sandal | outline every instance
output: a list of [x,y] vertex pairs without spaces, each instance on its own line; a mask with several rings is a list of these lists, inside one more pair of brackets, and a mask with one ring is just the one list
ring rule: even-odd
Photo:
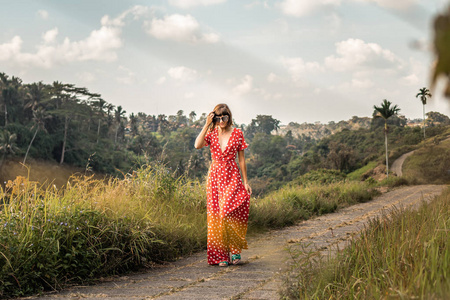
[[223,261],[218,264],[220,268],[221,267],[228,267],[228,263],[229,265],[228,261]]
[[241,255],[239,254],[233,254],[231,257],[232,264],[235,265],[239,264],[239,263],[241,260]]

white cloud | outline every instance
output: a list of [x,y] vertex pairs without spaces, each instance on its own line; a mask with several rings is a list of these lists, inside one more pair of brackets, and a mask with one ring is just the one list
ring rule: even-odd
[[78,79],[84,82],[92,82],[96,80],[97,79],[95,75],[90,72],[80,72],[82,73],[77,73],[76,76]]
[[49,13],[45,10],[39,10],[38,9],[37,14],[41,19],[46,20],[48,19],[49,15]]
[[56,28],[53,29],[48,31],[44,33],[42,37],[45,43],[51,43],[55,41],[58,34],[58,29]]
[[417,86],[420,82],[420,81],[417,75],[413,73],[407,76],[402,77],[400,81],[402,84],[410,86]]
[[272,83],[277,81],[278,77],[276,74],[272,73],[270,73],[267,77],[267,81]]
[[359,79],[354,78],[351,82],[351,86],[358,89],[366,89],[374,87],[375,84],[369,79]]
[[117,81],[126,85],[130,85],[134,83],[136,83],[136,76],[134,72],[127,68],[122,66],[119,66],[118,69],[121,74],[120,76],[116,78]]
[[239,84],[233,88],[232,92],[238,95],[243,95],[248,93],[252,90],[253,86],[253,77],[249,75],[245,75]]
[[34,53],[28,53],[22,52],[22,46],[23,42],[20,36],[16,36],[9,42],[0,45],[0,61],[10,61],[15,64],[25,67],[33,67],[50,68],[57,64],[69,63],[79,61],[103,61],[110,62],[117,59],[116,50],[122,47],[121,34],[121,28],[117,26],[102,25],[99,30],[93,30],[87,38],[79,41],[71,41],[66,36],[62,43],[56,43],[57,34],[59,29],[55,28],[46,32],[42,36],[43,42],[35,48],[38,50]]
[[200,42],[211,43],[215,43],[219,41],[219,36],[214,33],[201,33],[200,25],[195,18],[190,15],[175,14],[166,16],[162,19],[155,18],[149,22],[145,22],[146,32],[157,39],[166,40],[170,40],[180,42],[186,42],[195,43]]
[[11,41],[3,44],[0,44],[0,61],[6,61],[13,60],[15,56],[19,53],[20,53],[21,46],[23,42],[20,36],[14,36]]
[[391,51],[384,49],[376,43],[367,43],[359,39],[349,39],[347,40],[336,43],[336,51],[337,55],[332,55],[325,58],[325,66],[336,71],[344,71],[363,70],[367,68],[391,68],[400,67],[400,60]]
[[319,63],[315,62],[304,62],[303,58],[298,57],[290,58],[281,57],[281,62],[286,69],[287,69],[291,76],[294,81],[299,81],[306,74],[308,74],[322,71],[323,68],[321,67]]
[[184,96],[186,99],[190,99],[194,98],[195,94],[192,92],[188,92],[184,94]]
[[407,9],[414,5],[419,1],[416,0],[354,0],[352,1],[360,2],[364,2],[375,3],[381,7],[392,8],[392,9],[403,10]]
[[198,6],[205,6],[218,4],[226,2],[228,0],[169,0],[169,4],[173,6],[185,9],[188,8]]
[[197,71],[183,66],[177,66],[179,67],[174,67],[169,69],[168,72],[169,76],[176,80],[178,80],[184,82],[188,82],[193,81],[196,79],[197,75]]
[[278,4],[284,14],[297,17],[302,17],[323,9],[331,7],[335,7],[339,6],[344,2],[351,2],[374,3],[381,7],[399,10],[404,10],[408,9],[419,2],[416,0],[284,0]]
[[341,4],[341,0],[290,0],[283,0],[279,5],[281,9],[284,14],[293,16],[297,17],[301,17],[309,14],[324,7],[333,6],[337,6]]
[[125,24],[125,19],[129,16],[133,16],[133,19],[136,20],[140,17],[148,13],[149,12],[149,8],[144,6],[136,5],[120,14],[119,16],[113,19],[112,19],[107,15],[103,16],[101,20],[101,24],[104,26],[110,26],[123,27]]
[[165,76],[163,76],[159,78],[155,83],[159,85],[161,85],[165,83],[167,79]]

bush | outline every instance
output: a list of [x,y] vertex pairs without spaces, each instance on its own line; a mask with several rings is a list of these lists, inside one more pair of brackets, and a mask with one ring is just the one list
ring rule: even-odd
[[345,174],[337,170],[323,169],[317,169],[319,170],[314,170],[307,173],[297,178],[294,182],[298,184],[304,185],[313,184],[328,184],[332,183],[341,182],[345,180],[346,176]]

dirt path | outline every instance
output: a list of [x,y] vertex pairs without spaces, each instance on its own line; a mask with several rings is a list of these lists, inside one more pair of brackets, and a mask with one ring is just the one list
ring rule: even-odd
[[29,299],[150,299],[279,299],[278,290],[282,283],[282,275],[288,271],[290,262],[289,255],[285,248],[309,244],[316,249],[332,249],[345,247],[352,235],[358,233],[369,219],[378,215],[394,207],[407,207],[419,205],[422,199],[429,200],[442,192],[446,186],[428,185],[399,188],[378,197],[372,201],[343,209],[336,213],[321,216],[284,229],[270,232],[251,239],[248,244],[250,249],[243,252],[244,263],[238,266],[231,266],[227,268],[220,268],[216,266],[208,266],[206,262],[206,253],[202,252],[161,267],[150,270],[146,273],[120,277],[108,282],[93,286],[85,287],[81,286],[71,288],[57,294],[47,294],[41,297]]

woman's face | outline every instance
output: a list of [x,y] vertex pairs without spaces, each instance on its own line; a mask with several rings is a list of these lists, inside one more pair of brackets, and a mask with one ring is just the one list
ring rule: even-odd
[[226,129],[228,125],[229,117],[228,115],[215,115],[215,119],[218,125],[221,129]]

